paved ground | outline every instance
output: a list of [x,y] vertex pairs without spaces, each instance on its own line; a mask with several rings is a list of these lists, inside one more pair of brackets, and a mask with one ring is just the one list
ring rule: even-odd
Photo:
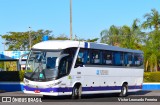
[[[27,105],[31,104],[32,105],[108,105],[106,104],[111,105],[150,105],[154,103],[154,105],[159,105],[160,103],[160,102],[113,102],[116,101],[117,101],[119,97],[116,96],[116,94],[107,94],[103,95],[105,94],[97,95],[86,95],[81,98],[83,99],[77,100],[71,100],[70,97],[64,96],[66,97],[51,97],[43,98],[42,95],[31,95],[25,94],[21,92],[7,92],[3,93],[0,93],[0,96],[19,96],[24,97],[31,96],[35,97],[35,96],[42,99],[43,103],[0,103],[0,105],[5,105],[9,104],[16,105],[20,104]],[[160,100],[160,91],[142,91],[134,93],[129,93],[128,97],[125,98],[127,99],[131,97],[132,98],[133,96],[133,98],[137,97],[137,96],[141,98],[141,97],[143,98],[147,97],[148,98],[158,98],[156,99]],[[114,101],[112,102],[107,102],[110,101],[112,100]],[[159,96],[157,97],[154,96]]]

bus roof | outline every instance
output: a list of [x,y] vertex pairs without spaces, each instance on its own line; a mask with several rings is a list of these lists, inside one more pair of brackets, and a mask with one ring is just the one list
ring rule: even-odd
[[106,50],[116,51],[129,52],[139,53],[143,53],[143,52],[139,50],[135,50],[123,48],[115,46],[113,46],[101,43],[85,42],[76,41],[64,40],[51,40],[47,41],[44,41],[36,44],[31,48],[33,49],[50,50],[54,49],[52,50],[64,49],[72,47],[76,47],[87,48],[93,49]]

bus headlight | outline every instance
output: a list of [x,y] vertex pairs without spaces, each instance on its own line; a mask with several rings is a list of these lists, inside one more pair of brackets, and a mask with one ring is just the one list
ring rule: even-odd
[[45,86],[49,87],[53,87],[55,85],[53,84],[50,84]]
[[54,85],[57,85],[61,83],[61,81],[56,82],[58,83],[54,83]]

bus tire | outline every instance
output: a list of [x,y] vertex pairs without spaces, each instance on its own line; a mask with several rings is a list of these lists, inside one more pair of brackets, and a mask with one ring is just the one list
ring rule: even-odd
[[81,86],[75,85],[72,90],[72,99],[81,99]]
[[127,95],[128,89],[128,85],[127,84],[123,84],[121,88],[121,91],[119,95],[121,97],[126,97]]

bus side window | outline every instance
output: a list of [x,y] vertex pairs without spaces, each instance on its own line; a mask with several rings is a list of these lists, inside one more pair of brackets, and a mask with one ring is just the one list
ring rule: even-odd
[[79,51],[76,61],[75,68],[77,67],[81,67],[85,64],[87,63],[87,54],[88,54],[86,49],[81,48]]
[[112,65],[112,52],[108,51],[103,51],[103,64],[108,65]]
[[120,66],[121,64],[121,56],[120,52],[114,52],[113,55],[113,61],[115,66]]
[[124,62],[125,66],[131,67],[129,66],[135,66],[135,55],[132,53],[124,53]]
[[79,52],[76,60],[75,68],[78,67],[82,67],[84,63],[84,58],[83,57],[84,53],[83,52]]
[[124,53],[124,65],[127,66],[128,64],[128,53]]
[[91,64],[100,64],[100,51],[96,50],[91,50]]
[[120,62],[123,67],[124,64],[124,53],[122,51],[120,54]]
[[139,66],[143,65],[143,58],[141,54],[135,54],[134,58],[135,60],[135,66]]
[[132,65],[132,54],[130,52],[128,55],[128,64],[131,65]]

